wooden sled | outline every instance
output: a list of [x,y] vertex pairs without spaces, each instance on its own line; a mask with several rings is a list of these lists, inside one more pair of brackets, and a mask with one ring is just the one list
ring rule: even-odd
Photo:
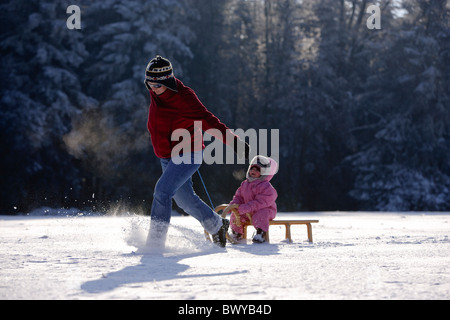
[[[318,223],[320,220],[272,220],[269,224],[269,228],[273,225],[284,225],[286,229],[286,240],[292,243],[291,229],[291,225],[307,225],[307,230],[308,240],[311,244],[313,242],[312,229],[311,223]],[[231,214],[234,214],[236,219],[237,224],[240,224],[239,214],[238,214],[236,205],[229,205],[223,204],[216,207],[215,210],[218,213],[223,210],[221,215],[224,219],[231,210]],[[243,224],[243,231],[244,229],[243,238],[247,240],[247,227],[252,225],[251,215],[247,214],[250,221],[250,223]],[[266,242],[270,243],[269,234],[269,229],[266,234]],[[230,238],[227,233],[227,239],[232,243],[237,243],[231,238]],[[206,230],[205,235],[207,239],[211,241],[209,234]]]

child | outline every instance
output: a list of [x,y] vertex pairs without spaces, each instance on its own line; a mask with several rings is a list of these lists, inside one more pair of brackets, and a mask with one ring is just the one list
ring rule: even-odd
[[261,243],[265,242],[265,235],[269,228],[269,221],[275,218],[277,211],[277,207],[275,201],[277,197],[277,192],[269,182],[278,170],[278,164],[273,159],[258,155],[251,162],[247,173],[246,178],[236,192],[229,206],[234,205],[239,213],[238,219],[233,214],[230,219],[230,224],[233,232],[229,235],[234,241],[238,242],[243,239],[243,224],[249,223],[249,215],[257,232],[253,239],[253,243]]

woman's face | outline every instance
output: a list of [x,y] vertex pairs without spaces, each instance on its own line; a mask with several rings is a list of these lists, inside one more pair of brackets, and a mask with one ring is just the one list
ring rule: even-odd
[[161,84],[155,83],[149,83],[152,91],[157,95],[160,95],[164,93],[167,89],[167,87],[163,85],[161,85],[162,86],[158,88],[157,86],[158,86]]

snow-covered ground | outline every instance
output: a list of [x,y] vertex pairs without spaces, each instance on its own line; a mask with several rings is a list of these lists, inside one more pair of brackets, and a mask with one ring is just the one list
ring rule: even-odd
[[[144,255],[142,246],[149,224],[149,218],[140,216],[86,216],[82,214],[66,216],[0,216],[0,299],[241,299],[260,300],[283,299],[450,299],[450,213],[382,213],[340,212],[336,213],[278,213],[279,218],[302,219],[320,219],[320,224],[313,224],[314,244],[307,243],[306,226],[292,226],[293,243],[284,242],[284,227],[271,226],[271,244],[254,244],[249,240],[247,244],[229,245],[223,250],[205,241],[202,229],[196,220],[190,217],[173,216],[166,251]],[[249,228],[249,238],[253,231]]]

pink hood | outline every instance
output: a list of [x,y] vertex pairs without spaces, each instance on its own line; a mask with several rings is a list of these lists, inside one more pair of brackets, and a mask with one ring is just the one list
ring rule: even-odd
[[261,155],[257,155],[251,161],[247,171],[246,177],[249,182],[250,182],[256,179],[250,177],[249,174],[250,170],[252,166],[256,166],[260,167],[261,177],[257,179],[263,180],[270,181],[277,172],[278,170],[278,166],[277,162],[273,159]]

